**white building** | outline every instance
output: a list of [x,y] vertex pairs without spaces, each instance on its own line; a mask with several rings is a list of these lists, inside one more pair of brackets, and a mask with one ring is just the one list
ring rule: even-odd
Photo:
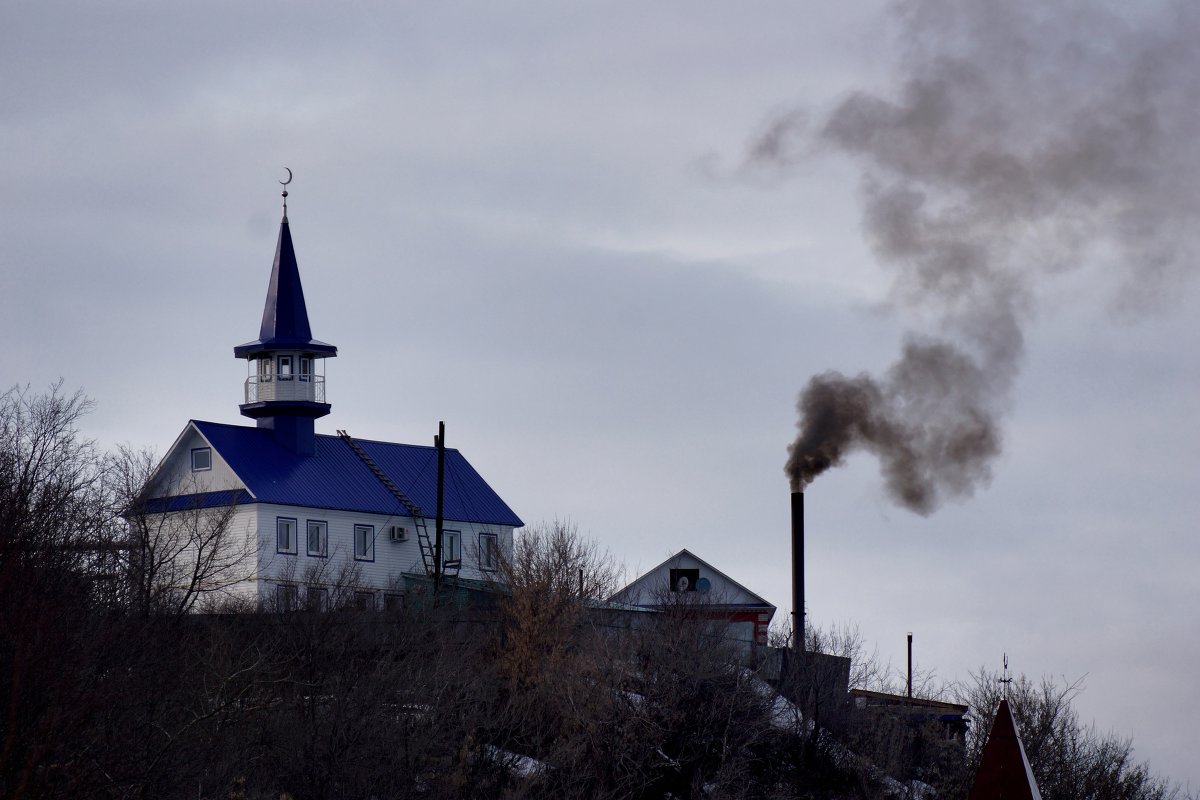
[[[184,558],[208,563],[208,584],[199,587],[204,608],[219,599],[238,598],[264,608],[305,606],[322,607],[350,603],[367,608],[385,608],[402,602],[404,593],[428,582],[437,570],[436,516],[439,454],[436,448],[315,434],[314,420],[331,412],[321,363],[338,354],[335,346],[312,338],[285,207],[259,337],[233,349],[249,366],[240,413],[257,421],[256,427],[190,420],[159,466],[149,484],[147,509],[155,530],[192,529]],[[513,531],[524,524],[456,449],[444,449],[441,574],[447,581],[490,581],[501,555],[511,552]],[[205,551],[205,531],[219,525],[219,552]],[[175,569],[171,581],[194,580],[196,569]]]
[[727,636],[752,657],[767,644],[767,633],[777,607],[689,551],[685,548],[636,579],[610,598],[609,603],[651,611],[685,603],[696,613],[728,626]]

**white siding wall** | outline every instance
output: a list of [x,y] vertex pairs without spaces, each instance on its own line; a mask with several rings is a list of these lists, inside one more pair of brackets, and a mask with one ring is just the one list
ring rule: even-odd
[[238,507],[229,523],[229,534],[227,540],[236,553],[248,553],[247,557],[238,570],[241,579],[204,601],[201,605],[211,605],[215,600],[218,604],[228,601],[234,601],[253,604],[257,602],[256,560],[257,518],[256,508],[253,504]]
[[[356,574],[352,583],[361,588],[377,591],[396,591],[403,587],[402,573],[424,574],[425,570],[412,518],[256,503],[259,550],[258,573],[261,582],[260,599],[268,604],[274,598],[275,587],[281,582],[295,582],[314,585],[333,586],[343,582],[352,570]],[[509,526],[483,525],[449,520],[444,523],[444,529],[461,531],[462,566],[458,576],[469,579],[489,581],[495,574],[480,570],[479,536],[483,533],[497,534],[501,554],[509,555],[512,551],[513,528]],[[307,524],[310,520],[326,522],[328,541],[326,557],[307,555]],[[359,560],[354,557],[354,525],[371,525],[374,531],[374,560]],[[281,518],[296,519],[297,540],[294,555],[277,552],[277,521]],[[409,534],[405,542],[390,542],[388,528],[394,525],[404,526]],[[435,535],[433,519],[426,519],[431,543]]]
[[201,509],[180,511],[162,515],[149,515],[145,521],[148,534],[154,540],[157,557],[165,560],[155,568],[158,585],[181,591],[191,588],[199,591],[194,610],[213,610],[232,600],[257,602],[257,553],[255,547],[257,516],[253,505],[238,507],[226,522],[220,537],[222,552],[215,560],[208,560],[214,570],[213,574],[196,576],[193,568],[197,557],[195,534],[217,527],[225,509]]

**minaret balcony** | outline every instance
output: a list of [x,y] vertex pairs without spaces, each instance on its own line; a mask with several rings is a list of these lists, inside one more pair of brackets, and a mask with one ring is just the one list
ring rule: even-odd
[[258,376],[249,376],[245,382],[245,404],[279,401],[303,401],[319,403],[326,403],[324,379],[323,375],[281,377],[275,376],[266,377]]

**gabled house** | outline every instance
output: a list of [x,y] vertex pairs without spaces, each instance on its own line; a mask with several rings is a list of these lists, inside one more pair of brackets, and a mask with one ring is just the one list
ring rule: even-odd
[[725,622],[728,626],[728,637],[740,645],[751,658],[767,644],[767,632],[776,607],[691,552],[683,549],[633,581],[610,598],[610,604],[648,610],[660,609],[676,603],[684,603],[707,618]]
[[[322,363],[337,354],[337,348],[312,336],[285,207],[258,339],[234,347],[234,355],[248,362],[240,413],[256,421],[255,427],[190,420],[149,481],[143,508],[158,519],[154,530],[190,525],[197,515],[220,515],[220,579],[201,589],[208,600],[234,598],[264,607],[322,607],[350,600],[361,608],[379,608],[401,604],[407,588],[435,573],[460,580],[491,580],[500,558],[511,551],[513,531],[524,523],[456,449],[443,450],[442,535],[438,546],[435,518],[438,502],[439,448],[355,439],[340,430],[337,435],[316,434],[314,421],[331,413]],[[215,554],[196,544],[181,551],[195,562]]]

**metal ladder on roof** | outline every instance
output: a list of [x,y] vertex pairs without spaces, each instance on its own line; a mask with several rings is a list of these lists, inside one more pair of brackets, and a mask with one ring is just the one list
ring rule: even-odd
[[[433,576],[435,571],[436,552],[428,531],[427,522],[420,507],[411,501],[358,443],[345,430],[337,429],[338,435],[370,470],[380,482],[393,496],[397,498],[413,520],[423,564],[428,575]],[[443,575],[457,576],[461,565],[461,559],[443,562]]]

